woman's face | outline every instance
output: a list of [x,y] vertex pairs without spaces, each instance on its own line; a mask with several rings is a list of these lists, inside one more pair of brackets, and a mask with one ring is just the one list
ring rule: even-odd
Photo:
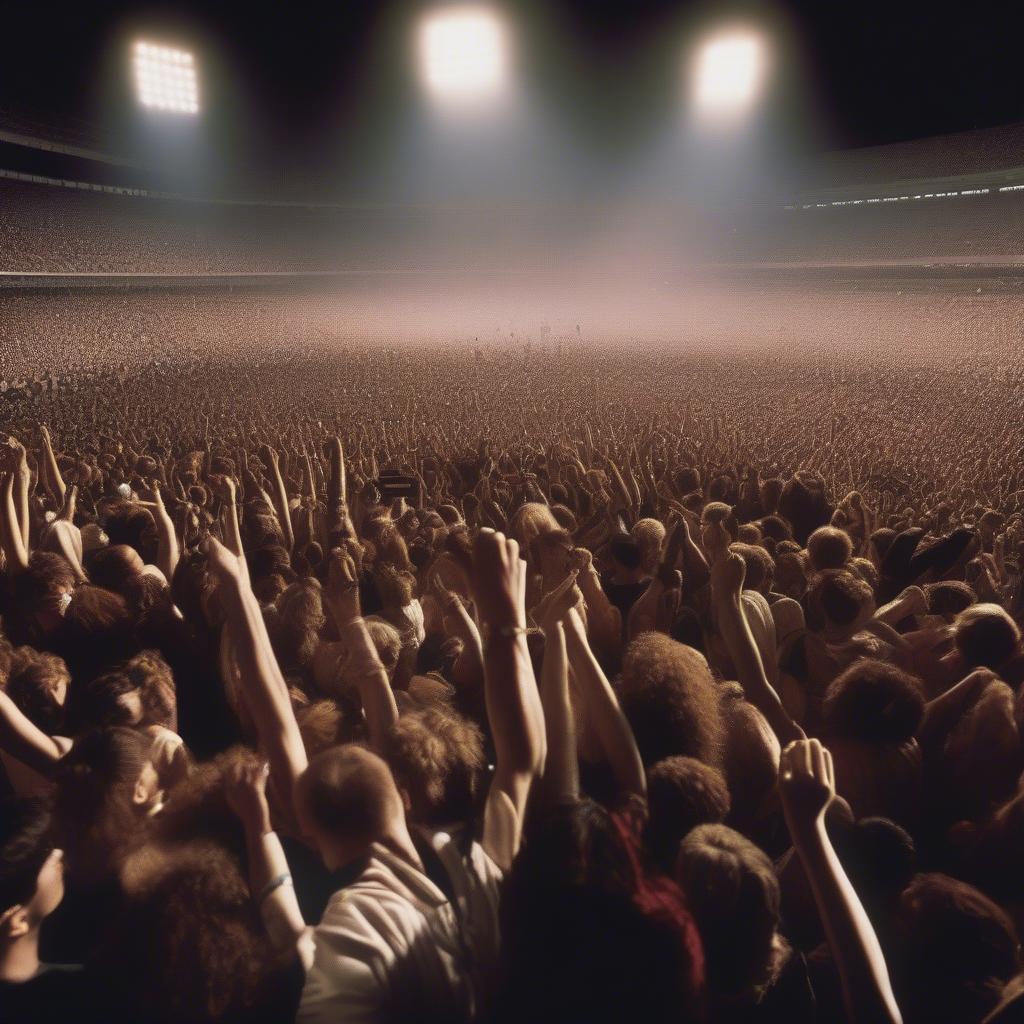
[[156,806],[162,796],[158,774],[152,762],[148,758],[144,764],[133,794],[133,802],[139,809],[147,812]]

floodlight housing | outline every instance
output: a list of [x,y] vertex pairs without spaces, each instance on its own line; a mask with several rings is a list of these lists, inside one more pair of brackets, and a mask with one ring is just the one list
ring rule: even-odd
[[198,82],[193,54],[180,49],[139,41],[133,47],[133,68],[138,99],[144,108],[179,114],[196,115],[199,110]]
[[500,16],[487,7],[468,6],[442,9],[426,15],[420,25],[418,42],[421,74],[428,92],[436,98],[445,101],[464,102],[490,98],[499,92],[505,83],[508,60],[506,32]]

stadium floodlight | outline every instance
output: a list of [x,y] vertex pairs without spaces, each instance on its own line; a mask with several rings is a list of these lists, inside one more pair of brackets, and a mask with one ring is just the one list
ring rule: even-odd
[[695,66],[695,101],[699,112],[715,115],[732,115],[748,109],[757,96],[763,77],[765,59],[761,40],[751,32],[744,31],[725,34],[708,40],[699,51]]
[[197,114],[199,109],[197,77],[193,55],[186,51],[140,41],[135,44],[133,51],[133,64],[137,94],[140,102],[145,108],[181,114]]
[[508,60],[505,28],[499,16],[487,7],[470,7],[445,8],[426,15],[421,23],[419,33],[419,54],[422,77],[429,92],[440,100],[461,102],[489,98],[499,92],[505,81]]

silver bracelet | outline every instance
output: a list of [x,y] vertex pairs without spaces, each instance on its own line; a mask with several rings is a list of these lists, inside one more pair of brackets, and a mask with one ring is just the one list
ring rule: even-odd
[[293,885],[292,875],[288,872],[283,872],[268,882],[261,892],[257,902],[258,906],[262,907],[267,898],[280,887],[284,885]]

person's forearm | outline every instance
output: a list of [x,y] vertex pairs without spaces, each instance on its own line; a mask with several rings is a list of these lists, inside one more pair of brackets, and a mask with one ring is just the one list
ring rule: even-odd
[[565,632],[563,626],[559,624],[546,632],[544,658],[541,675],[540,696],[544,712],[547,747],[541,790],[544,800],[549,806],[574,802],[579,795],[578,761],[572,703],[569,690],[568,667]]
[[829,945],[839,971],[847,1013],[851,1022],[888,1022],[899,1024],[901,1016],[891,985],[883,953],[871,923],[830,842],[823,821],[819,821],[804,836],[794,837],[796,848],[807,873]]
[[338,623],[339,636],[350,652],[349,666],[358,676],[358,687],[366,720],[371,746],[379,751],[383,748],[386,737],[398,722],[399,715],[396,701],[386,670],[381,661],[362,617],[358,617],[344,624]]
[[291,800],[295,782],[306,766],[308,760],[284,680],[272,651],[260,608],[247,584],[232,581],[221,585],[221,592],[225,592],[228,615],[228,624],[234,642],[235,656],[242,678],[242,693],[257,728],[262,746],[271,764],[271,778],[286,809],[292,814]]
[[631,728],[605,675],[588,644],[582,621],[575,609],[571,609],[565,621],[566,646],[577,687],[583,699],[588,722],[593,727],[622,794],[644,796],[646,792],[646,779],[642,760]]
[[290,876],[289,864],[279,838],[267,817],[263,822],[246,824],[246,842],[251,895],[258,902],[260,914],[273,947],[280,951],[293,949],[298,939],[304,933],[305,924]]
[[525,635],[506,636],[492,632],[484,646],[484,672],[486,709],[494,741],[498,769],[511,774],[535,774],[544,760],[543,714]]
[[30,530],[29,493],[30,475],[27,464],[21,463],[16,471],[15,498],[15,509],[23,546],[27,552],[30,547]]
[[0,746],[11,756],[41,774],[49,774],[60,760],[65,751],[57,739],[46,734],[26,717],[7,694],[0,690]]
[[13,573],[22,571],[28,567],[28,552],[22,541],[21,529],[17,521],[13,492],[15,474],[11,473],[0,484],[0,539],[7,562],[8,572]]
[[733,595],[716,601],[719,627],[740,683],[748,700],[758,708],[765,716],[783,746],[795,739],[803,738],[803,733],[785,710],[778,694],[769,682],[755,641],[744,613],[739,595]]
[[177,537],[173,523],[165,510],[161,508],[157,510],[156,518],[158,533],[158,543],[157,562],[158,566],[165,576],[169,585],[173,580],[174,575],[180,556],[180,551]]
[[586,603],[588,615],[588,626],[592,638],[604,654],[613,654],[617,656],[622,646],[622,620],[620,610],[612,604],[600,583],[600,579],[595,569],[591,566],[577,576],[577,581]]
[[52,446],[51,440],[48,432],[44,427],[41,433],[43,445],[43,459],[47,471],[48,485],[52,487],[56,504],[62,504],[64,497],[65,487]]

